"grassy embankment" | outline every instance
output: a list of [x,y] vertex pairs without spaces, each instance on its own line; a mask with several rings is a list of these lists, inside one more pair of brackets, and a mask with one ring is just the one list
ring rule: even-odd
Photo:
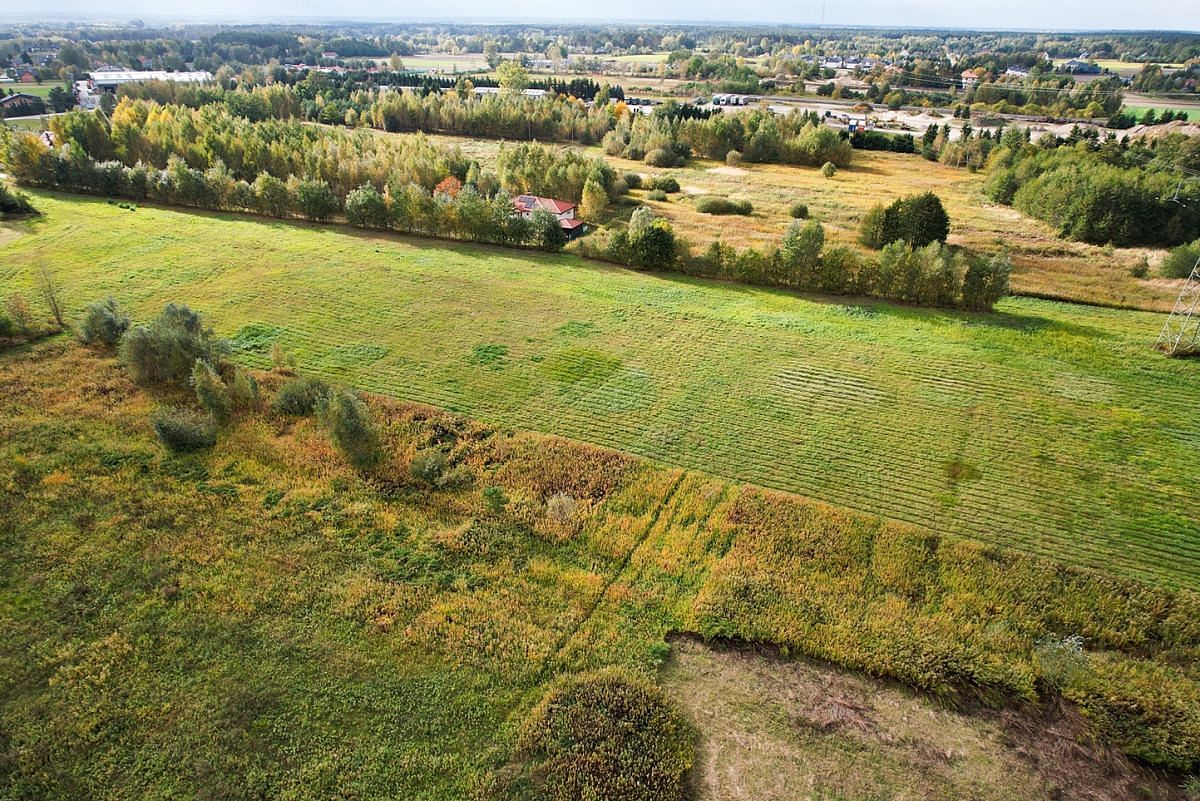
[[1192,412],[1200,383],[1196,362],[1163,360],[1151,347],[1163,317],[1021,299],[1005,300],[993,316],[915,309],[843,298],[828,300],[665,275],[647,275],[576,259],[359,233],[353,230],[148,208],[129,211],[103,201],[34,194],[45,218],[8,227],[23,232],[0,249],[0,294],[33,290],[36,264],[55,268],[74,314],[91,301],[111,294],[143,319],[173,300],[187,299],[239,346],[238,359],[262,367],[275,340],[296,353],[310,371],[369,390],[457,410],[489,422],[553,432],[655,459],[1088,566],[1176,586],[1200,587],[1200,517],[1191,501],[1197,478],[1193,454],[1200,426]]

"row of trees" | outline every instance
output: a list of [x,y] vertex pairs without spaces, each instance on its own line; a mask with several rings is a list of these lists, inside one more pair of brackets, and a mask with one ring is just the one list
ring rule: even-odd
[[339,125],[372,127],[391,132],[423,132],[521,140],[571,141],[586,144],[603,141],[607,153],[662,166],[679,166],[694,153],[709,158],[724,159],[730,151],[740,152],[747,161],[818,166],[829,161],[840,167],[850,163],[852,148],[839,133],[826,127],[816,113],[798,111],[783,117],[763,108],[741,113],[714,113],[673,102],[655,108],[651,115],[634,114],[621,102],[605,102],[589,107],[577,98],[559,95],[537,99],[514,94],[475,96],[464,78],[454,92],[408,92],[370,84],[356,89],[353,84],[313,82],[314,73],[296,85],[273,84],[228,91],[215,87],[191,87],[152,83],[121,90],[129,99],[183,105],[197,110],[213,104],[225,106],[233,115],[257,122],[272,119],[303,119]]
[[643,160],[655,166],[679,166],[693,153],[707,158],[726,159],[730,153],[738,153],[741,160],[759,163],[779,163],[820,166],[828,162],[840,167],[850,165],[853,146],[836,131],[826,126],[815,113],[797,112],[782,116],[764,108],[741,114],[718,114],[705,118],[670,118],[669,112],[660,115],[657,110],[650,116],[622,117],[603,141],[604,150],[610,155],[636,160]]
[[604,196],[599,204],[593,196],[591,212],[598,213],[621,189],[614,173],[602,160],[530,143],[501,148],[494,171],[464,157],[459,149],[436,145],[424,136],[380,137],[365,132],[313,127],[294,121],[266,120],[255,124],[217,105],[194,109],[123,99],[112,114],[111,125],[100,115],[73,111],[50,122],[59,146],[49,150],[38,137],[16,133],[2,155],[12,174],[22,183],[201,207],[247,209],[277,216],[299,213],[311,219],[326,219],[335,214],[349,193],[367,184],[381,191],[415,185],[431,194],[450,176],[488,198],[501,189],[582,201],[589,183]]
[[[647,208],[636,210],[628,227],[612,233],[604,245],[587,245],[582,252],[642,269],[675,270],[694,275],[829,294],[862,295],[920,305],[985,311],[1008,292],[1011,261],[1004,255],[985,258],[946,245],[937,238],[916,238],[915,243],[900,237],[885,245],[877,257],[846,247],[826,247],[824,227],[816,221],[794,221],[778,247],[762,251],[754,249],[739,250],[718,241],[696,255],[676,239],[670,224]],[[911,215],[926,221],[933,216],[927,196],[917,196],[903,201],[906,207],[916,209]]]

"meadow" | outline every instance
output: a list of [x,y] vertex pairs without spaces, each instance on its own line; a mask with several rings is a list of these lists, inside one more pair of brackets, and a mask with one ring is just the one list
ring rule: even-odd
[[[599,147],[573,148],[606,160],[620,172],[637,172],[645,176],[673,175],[683,190],[666,201],[647,201],[644,190],[630,193],[671,221],[678,235],[701,249],[715,240],[740,247],[777,245],[792,221],[787,211],[796,202],[807,204],[810,217],[824,224],[828,242],[855,246],[863,218],[870,208],[917,192],[932,191],[941,198],[952,221],[949,242],[984,252],[1008,252],[1013,262],[1012,291],[1022,294],[1123,308],[1170,311],[1179,292],[1178,282],[1156,278],[1154,269],[1166,251],[1142,248],[1111,248],[1064,240],[1048,225],[1008,207],[988,201],[981,191],[987,174],[970,172],[911,155],[870,151],[855,151],[852,165],[827,180],[818,169],[783,165],[743,163],[736,167],[704,159],[692,159],[684,168],[655,169],[643,163],[605,156]],[[753,203],[752,215],[715,218],[695,210],[695,197],[719,195]],[[452,137],[430,137],[445,144],[459,146],[468,155],[484,164],[494,161],[500,142]],[[1150,263],[1150,277],[1137,279],[1130,272],[1145,259]]]
[[239,361],[262,368],[275,341],[294,353],[312,373],[360,388],[460,412],[488,422],[555,433],[737,481],[795,492],[842,506],[1167,586],[1200,588],[1200,516],[1191,501],[1198,473],[1192,456],[1200,433],[1193,411],[1200,381],[1197,362],[1165,360],[1151,349],[1163,316],[1016,298],[1003,301],[992,315],[924,310],[633,272],[564,255],[552,256],[367,234],[348,229],[142,207],[132,211],[104,201],[34,193],[44,219],[7,226],[11,236],[0,248],[0,294],[33,290],[33,269],[47,263],[65,288],[71,312],[110,294],[143,320],[171,300],[187,300],[233,340]]
[[[969,713],[981,701],[1027,716],[1044,687],[1058,687],[1087,716],[1056,732],[1055,745],[1077,755],[1094,734],[1134,757],[1186,770],[1200,766],[1200,594],[1166,592],[779,493],[772,493],[566,440],[495,428],[423,406],[369,398],[384,441],[384,463],[366,477],[350,469],[317,420],[260,410],[239,414],[210,451],[174,456],[156,442],[149,415],[158,404],[186,402],[186,388],[137,388],[112,356],[60,338],[0,353],[0,775],[3,798],[319,798],[526,799],[574,797],[545,794],[517,738],[534,705],[558,679],[605,667],[653,678],[673,662],[668,636],[677,631],[770,642],[875,675],[895,677]],[[872,775],[898,792],[953,794],[956,782],[910,763],[948,738],[943,729],[892,720],[878,722],[902,742],[800,737],[816,761],[856,752]],[[973,776],[1005,769],[1005,785],[1030,798],[1042,794],[1041,768],[997,743],[986,713],[940,715],[959,732],[954,749],[973,749]],[[411,473],[414,457],[431,449],[446,453],[454,480],[431,484]],[[713,693],[712,678],[688,679],[686,660],[664,678],[676,694]],[[1053,662],[1044,644],[1071,632],[1088,646]],[[1093,769],[1079,758],[1054,764],[1055,776],[1071,785]],[[873,693],[873,681],[844,675],[836,681],[849,693]],[[289,377],[275,371],[257,375],[268,400]],[[548,499],[562,494],[575,500],[569,516],[551,515]],[[939,701],[906,701],[914,718],[929,718]],[[1122,776],[1136,775],[1128,760],[1113,756]],[[754,718],[769,725],[781,714],[768,708]]]

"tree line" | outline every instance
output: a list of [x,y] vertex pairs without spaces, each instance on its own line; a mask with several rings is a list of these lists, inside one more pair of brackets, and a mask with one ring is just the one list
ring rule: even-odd
[[941,209],[940,201],[931,195],[902,199],[893,217],[901,219],[899,232],[874,256],[845,246],[826,246],[824,227],[817,221],[794,221],[778,246],[762,250],[752,248],[738,249],[717,240],[697,254],[676,238],[669,222],[645,207],[635,211],[627,227],[610,231],[607,236],[580,243],[580,253],[642,269],[673,270],[692,275],[827,294],[867,296],[917,305],[987,311],[1008,292],[1011,263],[1006,255],[984,257],[945,245],[946,226],[939,227],[931,204]]

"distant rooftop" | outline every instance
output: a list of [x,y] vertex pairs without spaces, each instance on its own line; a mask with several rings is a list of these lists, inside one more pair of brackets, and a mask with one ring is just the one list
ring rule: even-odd
[[115,84],[153,80],[198,83],[212,81],[214,76],[208,71],[174,71],[155,70],[141,71],[103,68],[92,71],[90,75],[93,82],[103,84]]

